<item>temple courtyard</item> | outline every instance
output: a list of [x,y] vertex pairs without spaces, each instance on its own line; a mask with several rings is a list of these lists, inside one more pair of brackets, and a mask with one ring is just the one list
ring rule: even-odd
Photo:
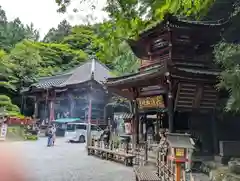
[[82,181],[127,181],[133,180],[133,173],[132,168],[126,167],[124,165],[116,163],[109,161],[102,160],[91,156],[87,156],[85,144],[74,144],[66,143],[64,139],[62,138],[57,139],[56,146],[52,147],[46,147],[47,138],[41,138],[37,141],[27,142],[14,142],[10,143],[12,148],[17,150],[21,150],[20,154],[23,154],[23,163],[27,170],[27,181]]

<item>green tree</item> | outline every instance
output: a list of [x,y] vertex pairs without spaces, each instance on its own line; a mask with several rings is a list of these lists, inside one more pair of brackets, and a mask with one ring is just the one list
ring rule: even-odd
[[33,24],[28,25],[24,25],[19,18],[17,18],[12,21],[8,21],[6,15],[5,11],[0,7],[0,49],[2,49],[8,52],[18,43],[25,39],[28,39],[36,41],[39,39],[39,32],[34,28]]
[[22,87],[26,87],[28,86],[36,80],[38,74],[38,70],[40,66],[42,59],[40,55],[38,50],[32,47],[28,46],[29,41],[24,41],[15,45],[15,47],[14,47],[6,58],[6,62],[7,60],[11,65],[12,63],[11,71],[12,69],[12,74],[11,79],[12,77],[11,83],[13,83],[17,88],[19,91]]
[[43,40],[43,42],[52,42],[59,43],[63,40],[65,36],[69,35],[71,30],[71,26],[67,20],[62,20],[64,21],[61,21],[56,29],[55,28],[51,28],[46,35]]
[[5,12],[0,5],[0,23],[3,24],[1,23],[6,23],[7,21],[6,13]]
[[215,59],[218,64],[220,64],[223,69],[219,78],[220,82],[219,81],[218,88],[221,89],[226,89],[229,94],[229,98],[226,105],[226,110],[230,111],[240,111],[240,60],[239,62],[240,54],[240,46],[236,44],[231,44],[224,42],[222,42],[215,46]]
[[129,46],[126,42],[122,42],[118,47],[118,49],[111,51],[115,51],[114,55],[116,56],[112,57],[112,61],[111,64],[113,68],[113,71],[114,75],[122,75],[130,73],[136,73],[139,67],[139,62],[140,62],[137,58],[133,53]]
[[40,64],[40,67],[37,74],[39,76],[50,76],[56,74],[74,67],[87,60],[88,56],[84,51],[80,49],[78,50],[71,49],[70,45],[66,44],[49,43],[35,42],[28,42],[28,46],[33,47],[38,50],[42,60]]
[[[216,0],[193,0],[195,1],[189,0],[107,0],[106,5],[104,11],[108,13],[109,16],[116,24],[117,29],[114,30],[121,32],[122,35],[129,37],[134,37],[139,34],[139,32],[146,28],[147,26],[151,26],[163,18],[166,13],[178,14],[179,15],[199,17],[207,13],[209,9]],[[71,0],[66,1],[64,0],[55,0],[59,7],[59,12],[65,12],[69,4],[71,4]],[[94,9],[97,0],[88,1],[89,7]],[[86,0],[80,0],[80,2],[86,2]]]
[[[231,18],[231,25],[222,33],[223,40],[216,45],[214,50],[216,63],[220,65],[222,69],[221,75],[219,77],[219,81],[218,88],[225,91],[230,95],[226,103],[226,111],[233,111],[240,112],[240,78],[239,69],[240,63],[238,59],[240,56],[240,45],[239,47],[240,38],[239,34],[240,28],[240,17],[238,4],[232,7],[225,3],[221,4],[219,3],[216,7],[213,7],[213,11],[211,12],[209,17],[212,18],[217,15],[218,10],[221,9],[225,15],[223,16],[227,16],[226,12],[232,12],[234,12],[230,14]],[[234,5],[235,0],[229,1]]]
[[18,106],[13,104],[11,101],[11,100],[8,96],[4,95],[1,95],[0,93],[0,108],[4,108],[5,109],[7,114],[11,116],[18,116],[20,115],[20,111]]
[[11,92],[15,91],[15,89],[14,85],[13,85],[9,82],[11,73],[11,64],[5,60],[6,54],[7,53],[2,50],[0,50],[0,91],[1,89],[0,94],[1,94],[9,92]]

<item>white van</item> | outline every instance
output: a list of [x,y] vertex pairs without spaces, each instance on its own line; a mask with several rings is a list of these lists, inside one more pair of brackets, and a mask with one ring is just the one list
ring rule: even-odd
[[[87,135],[87,123],[68,123],[67,126],[66,133],[65,131],[65,136],[69,142],[78,142],[82,143],[86,141]],[[91,138],[99,139],[103,132],[103,130],[98,126],[94,124],[91,124]]]

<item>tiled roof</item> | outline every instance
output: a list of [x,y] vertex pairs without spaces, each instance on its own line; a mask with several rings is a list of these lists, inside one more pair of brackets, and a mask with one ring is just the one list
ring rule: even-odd
[[27,88],[23,88],[25,89],[20,92],[26,92],[30,90],[31,88],[44,89],[48,89],[54,87],[64,87],[70,85],[78,84],[83,83],[92,79],[92,78],[96,81],[101,84],[103,82],[108,78],[111,76],[110,71],[107,67],[99,62],[94,60],[89,60],[91,61],[88,61],[76,68],[66,72],[66,73],[59,75],[48,77],[46,77],[40,78],[38,82],[33,84],[29,87]]
[[183,71],[188,73],[201,74],[208,75],[219,76],[220,75],[220,71],[218,70],[199,70],[195,69],[183,68],[178,68],[178,70]]
[[40,79],[38,83],[32,84],[31,87],[39,88],[43,88],[44,89],[53,87],[61,84],[69,78],[71,74],[70,75],[66,74],[68,75],[59,76],[55,76],[47,78],[41,79]]
[[143,81],[146,79],[153,79],[160,76],[165,73],[166,69],[164,68],[160,68],[158,69],[153,69],[152,71],[140,72],[133,74],[131,74],[127,76],[121,76],[114,78],[109,78],[105,84],[106,86],[111,87],[123,85],[127,86],[125,85],[133,86],[133,84],[137,84],[138,87],[141,87],[143,83],[144,85],[147,84]]
[[106,66],[95,60],[90,60],[92,61],[89,61],[75,69],[70,77],[65,81],[59,85],[55,86],[58,87],[64,87],[70,85],[78,84],[83,83],[92,79],[92,78],[96,81],[101,84],[103,82],[108,78],[111,76],[110,71]]

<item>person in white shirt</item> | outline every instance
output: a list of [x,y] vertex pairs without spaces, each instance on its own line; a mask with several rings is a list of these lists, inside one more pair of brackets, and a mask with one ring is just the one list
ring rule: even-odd
[[57,126],[53,125],[52,130],[53,137],[52,138],[52,145],[54,146],[56,138],[56,127]]

